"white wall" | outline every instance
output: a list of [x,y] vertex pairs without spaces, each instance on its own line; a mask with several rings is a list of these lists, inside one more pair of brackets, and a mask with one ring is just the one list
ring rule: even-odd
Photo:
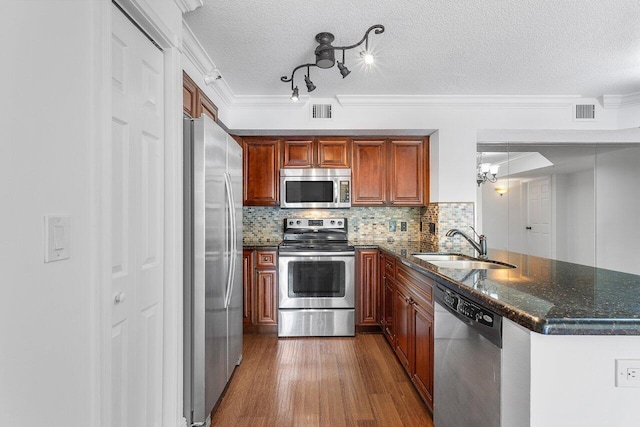
[[[3,2],[0,14],[0,38],[9,52],[1,72],[2,98],[9,101],[2,104],[3,121],[0,142],[0,221],[4,226],[0,245],[0,426],[45,425],[54,427],[98,425],[96,378],[98,331],[97,285],[95,272],[96,238],[93,185],[94,98],[93,93],[93,4],[84,0]],[[71,216],[71,259],[46,264],[43,261],[43,217],[47,214],[66,214]]]
[[623,388],[615,387],[615,359],[638,359],[640,354],[640,338],[636,336],[554,336],[531,333],[531,389],[531,427],[558,427],[573,426],[596,427],[604,426],[633,427],[638,426],[638,402],[640,402],[640,388]]
[[[525,212],[526,200],[522,198],[526,195],[523,191],[523,183],[518,180],[510,180],[504,179],[493,184],[488,182],[481,185],[478,198],[482,200],[481,206],[482,212],[480,221],[482,221],[482,233],[486,235],[489,248],[508,250],[513,252],[526,253],[525,228],[526,210]],[[508,186],[508,192],[501,197],[495,190],[499,186]]]
[[594,170],[589,170],[570,174],[555,175],[556,214],[555,221],[556,259],[591,266],[595,266],[595,203]]
[[616,270],[636,274],[640,274],[640,204],[640,147],[636,147],[598,154],[596,160],[596,194],[597,199],[596,222],[597,231],[596,242],[597,254],[596,261],[598,267]]

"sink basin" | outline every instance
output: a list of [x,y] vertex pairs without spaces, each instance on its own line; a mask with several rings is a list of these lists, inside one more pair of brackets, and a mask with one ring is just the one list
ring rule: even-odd
[[440,253],[414,253],[412,255],[418,258],[429,262],[436,261],[444,261],[465,260],[469,260],[469,258],[463,255]]
[[493,261],[488,261],[469,259],[459,259],[447,260],[441,259],[439,260],[426,260],[430,263],[442,268],[477,270],[496,269],[506,269],[517,268],[513,265],[501,263]]

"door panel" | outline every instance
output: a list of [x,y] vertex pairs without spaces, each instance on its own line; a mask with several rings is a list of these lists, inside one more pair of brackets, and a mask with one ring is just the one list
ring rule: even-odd
[[112,275],[111,394],[111,422],[113,426],[159,426],[162,421],[162,378],[163,276],[164,179],[163,166],[164,138],[163,55],[145,36],[136,29],[120,11],[113,7],[112,64],[112,101],[111,182],[111,265]]

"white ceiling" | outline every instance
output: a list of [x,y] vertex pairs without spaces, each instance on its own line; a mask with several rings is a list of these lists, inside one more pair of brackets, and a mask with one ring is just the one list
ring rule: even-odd
[[[353,73],[342,80],[337,67],[327,70],[311,68],[311,79],[318,88],[309,95],[314,99],[342,95],[575,95],[593,97],[640,92],[640,2],[636,0],[413,0],[325,0],[321,2],[287,0],[237,1],[205,0],[203,6],[185,15],[185,21],[202,44],[235,95],[290,95],[290,83],[281,83],[280,76],[289,76],[294,66],[314,61],[315,35],[326,30],[336,36],[334,46],[354,44],[362,38],[367,28],[375,24],[383,24],[387,30],[381,35],[370,35],[370,44],[377,56],[376,64],[368,69],[360,64],[357,48],[347,52],[346,63]],[[300,69],[295,82],[303,96],[307,92]]]

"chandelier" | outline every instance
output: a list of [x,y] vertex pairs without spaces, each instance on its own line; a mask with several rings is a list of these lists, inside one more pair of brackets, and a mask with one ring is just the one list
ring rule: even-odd
[[350,74],[350,71],[345,64],[345,51],[355,48],[365,43],[365,49],[360,52],[360,56],[366,65],[371,65],[374,61],[374,57],[368,46],[369,34],[373,29],[375,34],[380,34],[384,32],[384,26],[379,24],[370,27],[365,33],[364,37],[357,43],[352,45],[335,47],[331,45],[335,38],[333,34],[328,32],[323,32],[319,33],[314,37],[318,44],[315,50],[315,54],[316,58],[315,63],[302,64],[294,68],[290,77],[286,76],[281,77],[281,82],[291,82],[292,95],[290,97],[292,101],[297,102],[299,98],[298,86],[294,86],[294,78],[296,71],[302,68],[307,68],[304,79],[308,92],[312,92],[316,87],[310,79],[310,67],[316,67],[326,69],[332,68],[336,64],[335,55],[335,51],[342,51],[342,62],[337,61],[339,71],[343,78]]
[[478,158],[476,173],[476,181],[479,188],[481,184],[486,182],[495,183],[497,180],[497,175],[499,168],[499,164],[483,163],[482,160],[482,153],[479,153]]

